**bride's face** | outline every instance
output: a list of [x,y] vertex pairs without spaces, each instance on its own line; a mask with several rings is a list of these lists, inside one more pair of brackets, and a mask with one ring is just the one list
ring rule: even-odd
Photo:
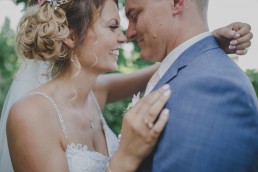
[[117,63],[119,52],[120,44],[126,42],[127,40],[120,27],[120,19],[117,7],[113,0],[107,0],[104,5],[103,9],[100,15],[92,27],[89,28],[83,43],[83,45],[80,51],[80,57],[79,59],[82,66],[89,67],[93,70],[102,73],[113,70],[117,69]]

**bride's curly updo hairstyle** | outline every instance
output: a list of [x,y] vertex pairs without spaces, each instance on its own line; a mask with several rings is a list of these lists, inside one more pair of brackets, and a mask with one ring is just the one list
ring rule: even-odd
[[71,49],[64,44],[63,40],[68,37],[70,31],[72,31],[76,38],[76,47],[79,47],[82,42],[89,27],[94,23],[101,12],[106,0],[30,0],[29,5],[18,26],[17,39],[17,52],[20,56],[25,58],[43,60],[52,62],[54,67],[57,67],[59,71],[71,62],[71,54],[75,51]]

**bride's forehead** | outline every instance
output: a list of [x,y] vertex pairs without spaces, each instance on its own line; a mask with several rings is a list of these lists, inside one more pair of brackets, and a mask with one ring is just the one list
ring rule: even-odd
[[118,8],[114,1],[112,0],[107,0],[104,4],[104,5],[102,9],[102,13],[108,12],[111,13],[118,13]]
[[110,20],[112,18],[116,18],[114,19],[120,20],[119,12],[117,7],[114,1],[112,0],[107,0],[103,7],[102,11],[101,12],[101,18],[105,20]]

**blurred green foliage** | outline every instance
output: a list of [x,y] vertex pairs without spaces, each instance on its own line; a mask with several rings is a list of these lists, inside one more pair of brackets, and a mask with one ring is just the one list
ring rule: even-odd
[[253,70],[255,69],[250,70],[250,69],[246,71],[246,73],[251,81],[254,87],[257,97],[258,97],[258,70]]
[[22,3],[24,3],[26,6],[29,0],[12,0],[13,2],[17,4]]
[[[1,87],[0,96],[0,110],[2,109],[3,103],[9,87],[12,80],[12,77],[17,69],[18,63],[18,59],[15,53],[15,32],[10,29],[10,20],[6,19],[0,33],[0,89]],[[124,73],[131,72],[146,66],[150,65],[150,63],[143,60],[139,58],[139,53],[140,49],[134,41],[130,43],[133,48],[133,52],[129,55],[124,50],[120,50],[119,60],[118,61],[119,69],[114,72],[119,72]],[[109,125],[116,134],[120,132],[122,117],[124,110],[132,99],[128,98],[128,99],[114,103],[108,104],[104,110],[104,115]],[[258,70],[248,70],[246,72],[250,79],[253,85],[258,96]],[[27,5],[27,0],[12,0],[17,3],[26,3]],[[125,0],[120,0],[121,4],[124,5]]]
[[0,111],[2,108],[2,106],[8,90],[13,76],[15,71],[16,71],[18,63],[17,62],[17,57],[16,55],[14,46],[15,42],[15,32],[10,29],[10,21],[7,17],[2,28],[1,27],[0,38],[0,91]]

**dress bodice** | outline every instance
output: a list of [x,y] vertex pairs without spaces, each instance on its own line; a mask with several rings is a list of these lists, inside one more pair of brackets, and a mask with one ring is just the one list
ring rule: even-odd
[[66,151],[66,155],[70,172],[104,172],[107,164],[111,157],[117,149],[119,145],[117,137],[115,135],[110,129],[107,125],[103,118],[102,117],[103,124],[103,128],[105,135],[108,151],[109,156],[106,156],[98,152],[89,151],[87,145],[73,144],[69,144],[67,147]]
[[[97,102],[98,109],[103,127],[105,137],[108,151],[108,156],[106,156],[99,152],[89,150],[87,145],[77,144],[72,143],[68,144],[65,152],[68,164],[69,170],[69,172],[104,172],[107,164],[111,158],[112,156],[118,148],[119,144],[118,139],[116,136],[108,126],[99,107],[98,103],[94,96],[92,92],[91,93],[95,101],[96,104]],[[31,95],[35,95],[35,94],[44,96],[54,107],[56,111],[63,132],[66,138],[68,138],[67,132],[64,123],[62,115],[57,105],[52,98],[45,94],[46,93],[36,92],[32,92]]]

